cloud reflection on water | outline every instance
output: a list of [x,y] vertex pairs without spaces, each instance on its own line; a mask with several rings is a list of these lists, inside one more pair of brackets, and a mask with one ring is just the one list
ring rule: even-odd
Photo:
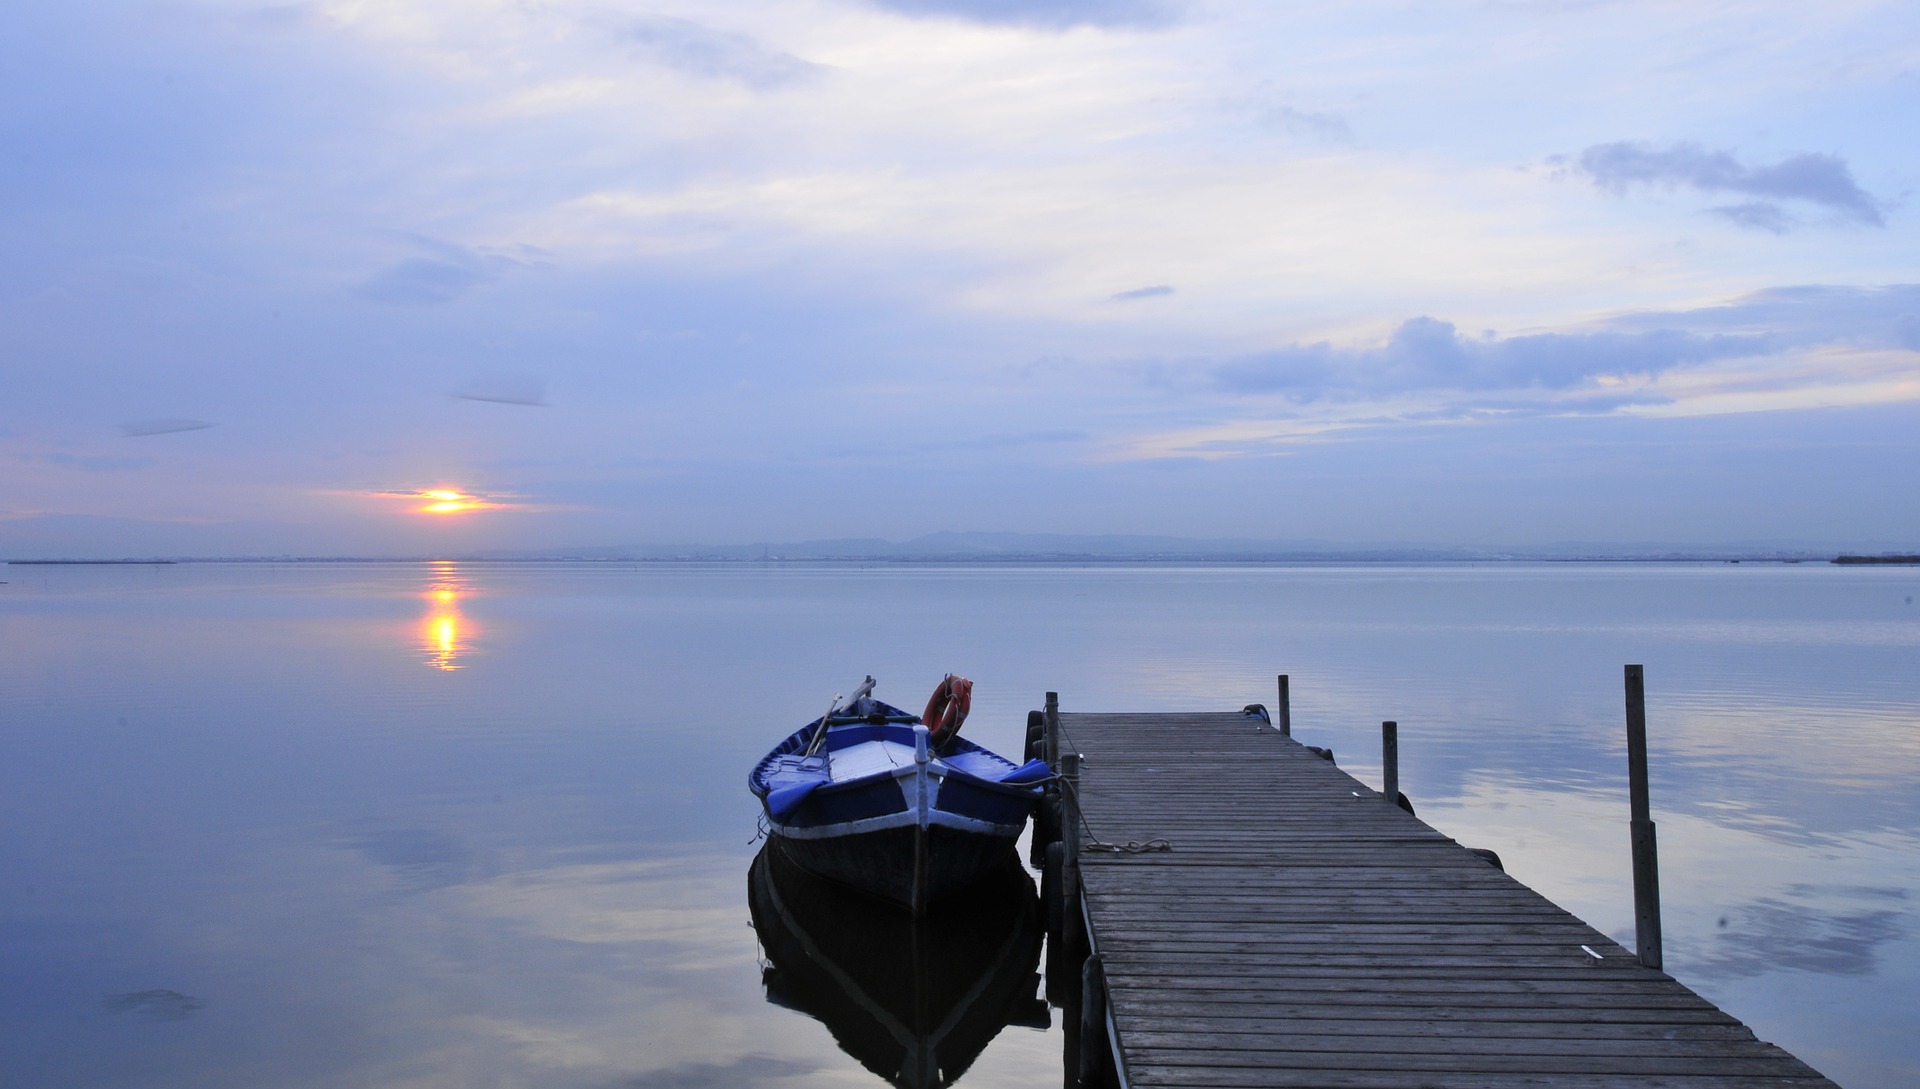
[[[1813,904],[1784,898],[1767,897],[1734,907],[1720,918],[1720,931],[1703,953],[1691,959],[1696,973],[1704,979],[1754,976],[1778,970],[1793,970],[1845,976],[1866,976],[1876,971],[1878,949],[1906,935],[1908,911],[1903,902],[1895,907],[1856,911],[1826,911]],[[1837,890],[1895,901],[1906,901],[1905,889]]]
[[145,991],[108,995],[102,1000],[102,1007],[114,1013],[136,1013],[154,1021],[182,1021],[206,1005],[203,1001],[170,989],[155,989]]
[[422,891],[462,884],[471,878],[473,869],[470,853],[464,844],[450,835],[427,829],[396,828],[369,831],[349,839],[346,844],[371,861],[386,868],[409,891]]
[[[765,1025],[754,936],[740,900],[745,858],[635,857],[646,848],[617,842],[536,847],[518,840],[511,825],[467,823],[478,843],[464,844],[440,833],[407,828],[359,834],[319,863],[291,844],[270,851],[286,869],[284,886],[259,893],[282,901],[290,930],[303,938],[279,949],[280,962],[300,977],[299,1004],[352,1011],[325,1023],[338,1067],[306,1082],[318,1086],[404,1084],[436,1089],[481,1084],[586,1089],[608,1086],[843,1085],[831,1040],[813,1040],[803,1023]],[[281,1017],[287,996],[273,994],[266,1016]],[[218,959],[218,950],[196,949],[196,959]]]

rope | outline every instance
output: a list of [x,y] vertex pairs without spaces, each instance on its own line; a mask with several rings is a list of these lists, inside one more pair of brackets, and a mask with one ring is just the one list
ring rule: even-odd
[[[1082,850],[1101,853],[1134,854],[1172,851],[1172,845],[1168,840],[1156,838],[1144,842],[1130,841],[1124,844],[1110,843],[1103,841],[1093,832],[1091,824],[1087,819],[1080,798],[1076,784],[1056,774],[1052,779],[1074,793],[1074,809],[1078,812],[1087,837],[1091,842],[1084,844]],[[1077,755],[1081,753],[1067,731],[1064,722],[1055,714],[1053,724],[1062,739]]]
[[1074,810],[1078,812],[1089,842],[1082,845],[1081,850],[1104,853],[1131,854],[1171,851],[1173,847],[1168,840],[1155,838],[1144,842],[1132,841],[1123,844],[1104,842],[1094,832],[1081,804],[1076,783],[1057,775],[1051,779],[1073,794]]

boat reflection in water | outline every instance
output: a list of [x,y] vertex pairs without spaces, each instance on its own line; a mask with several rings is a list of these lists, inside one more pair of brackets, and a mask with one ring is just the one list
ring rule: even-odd
[[775,844],[765,846],[749,868],[749,905],[767,963],[762,972],[768,1001],[813,1017],[825,1024],[841,1048],[869,1070],[902,1089],[952,1085],[1007,1024],[1044,1028],[1050,1023],[1046,1003],[1037,996],[1037,968],[1043,934],[1035,884],[1012,851],[970,888],[939,901],[917,920],[906,909],[811,874],[789,861]]

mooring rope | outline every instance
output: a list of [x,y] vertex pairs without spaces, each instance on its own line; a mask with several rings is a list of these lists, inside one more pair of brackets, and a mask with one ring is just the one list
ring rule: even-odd
[[1135,854],[1168,851],[1173,850],[1170,841],[1158,838],[1145,841],[1130,841],[1125,844],[1102,841],[1093,830],[1081,805],[1077,784],[1063,776],[1055,775],[1052,780],[1072,792],[1074,809],[1080,816],[1080,822],[1084,828],[1089,842],[1083,844],[1081,850],[1094,852]]
[[[1169,841],[1158,838],[1146,841],[1130,841],[1124,844],[1111,843],[1101,840],[1094,832],[1081,804],[1077,784],[1056,773],[1051,779],[1074,793],[1074,810],[1080,814],[1080,820],[1090,842],[1082,845],[1083,850],[1105,853],[1117,853],[1134,854],[1171,851],[1173,847]],[[1075,754],[1083,756],[1060,718],[1056,714],[1053,718],[1053,727],[1057,729],[1061,739]]]

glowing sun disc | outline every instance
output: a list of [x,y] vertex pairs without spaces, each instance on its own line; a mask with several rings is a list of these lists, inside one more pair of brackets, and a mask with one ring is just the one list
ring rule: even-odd
[[474,511],[517,510],[529,509],[526,505],[517,501],[518,497],[504,493],[472,493],[444,486],[430,488],[385,490],[367,493],[377,499],[411,502],[410,513],[439,516],[456,515]]
[[419,492],[417,497],[432,501],[417,509],[419,513],[436,514],[454,514],[468,511],[494,509],[501,505],[480,497],[449,489],[432,489]]

